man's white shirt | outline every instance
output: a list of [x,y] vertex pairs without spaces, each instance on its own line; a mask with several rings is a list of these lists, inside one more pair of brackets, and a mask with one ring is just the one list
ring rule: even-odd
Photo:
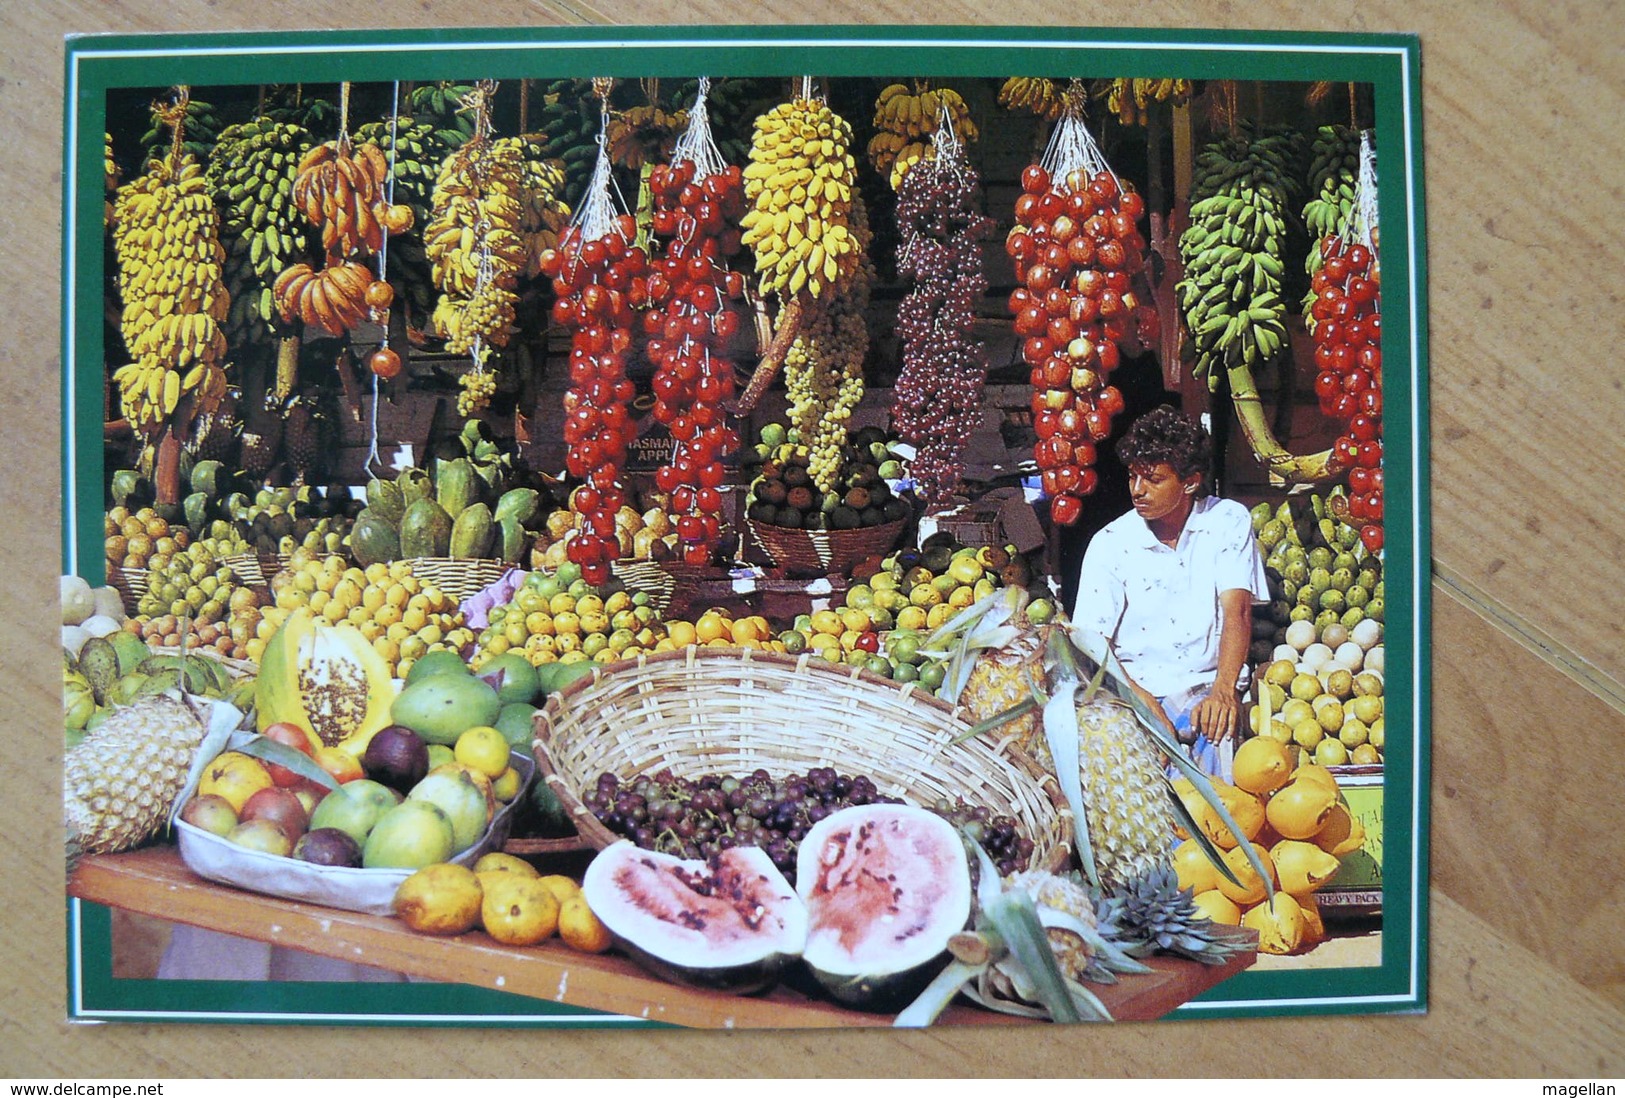
[[1147,524],[1133,509],[1111,522],[1093,537],[1084,556],[1073,619],[1108,636],[1117,631],[1117,653],[1130,677],[1159,698],[1212,684],[1218,665],[1222,618],[1219,596],[1224,590],[1249,590],[1254,603],[1269,601],[1267,579],[1246,508],[1234,501],[1208,497],[1197,500],[1174,548],[1159,542]]

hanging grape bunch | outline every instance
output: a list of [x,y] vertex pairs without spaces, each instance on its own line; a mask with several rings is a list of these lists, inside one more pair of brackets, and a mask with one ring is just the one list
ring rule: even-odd
[[1382,394],[1380,276],[1376,268],[1376,191],[1374,163],[1368,141],[1362,141],[1358,210],[1345,233],[1327,236],[1320,244],[1321,268],[1312,281],[1314,302],[1311,308],[1317,375],[1314,387],[1322,412],[1346,425],[1333,447],[1334,461],[1348,469],[1350,522],[1359,526],[1362,543],[1374,554],[1383,547]]
[[1082,498],[1096,489],[1095,444],[1110,436],[1112,419],[1125,408],[1122,393],[1108,381],[1120,361],[1120,345],[1129,340],[1146,315],[1131,289],[1131,277],[1143,268],[1146,243],[1137,226],[1145,211],[1143,200],[1120,182],[1105,163],[1082,121],[1080,88],[1074,84],[1069,109],[1052,138],[1042,163],[1025,168],[1015,209],[1016,224],[1005,241],[1021,284],[1010,295],[1015,330],[1031,373],[1036,459],[1055,523],[1069,526],[1080,518]]
[[672,461],[655,472],[655,485],[670,496],[685,563],[708,564],[720,543],[725,458],[739,447],[738,433],[728,424],[724,404],[735,396],[734,363],[727,353],[740,328],[745,287],[744,275],[727,268],[727,261],[743,249],[736,223],[744,211],[743,177],[738,167],[724,164],[710,139],[703,108],[705,84],[670,166],[658,165],[651,171],[654,234],[664,245],[664,255],[653,260],[646,286],[650,308],[644,315],[647,356],[655,363],[653,416],[670,430],[675,443]]
[[[646,302],[647,255],[633,244],[637,233],[634,216],[617,210],[610,189],[610,163],[602,149],[576,218],[561,235],[560,248],[544,253],[540,270],[553,281],[556,296],[551,319],[572,333],[568,365],[571,386],[564,396],[566,467],[570,476],[587,482],[570,496],[570,508],[580,516],[577,533],[567,542],[567,559],[581,566],[583,578],[595,586],[607,581],[620,548],[615,519],[626,498],[620,472],[637,429],[628,409],[637,390],[625,371],[633,342],[634,308]],[[607,124],[608,82],[595,82],[601,101],[601,124]]]
[[899,273],[914,281],[898,310],[897,329],[902,342],[902,370],[895,389],[892,423],[899,437],[917,447],[911,471],[921,495],[930,507],[940,506],[957,487],[963,471],[961,453],[980,417],[988,357],[984,341],[974,338],[975,304],[988,287],[980,244],[993,232],[994,221],[980,213],[981,193],[977,174],[966,162],[951,126],[938,129],[936,154],[903,176],[898,199],[898,220],[902,238],[898,262]]

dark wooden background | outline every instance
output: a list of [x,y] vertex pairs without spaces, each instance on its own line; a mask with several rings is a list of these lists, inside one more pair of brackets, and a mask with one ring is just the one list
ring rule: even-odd
[[[353,6],[301,0],[127,0],[18,0],[1,11],[7,129],[0,227],[5,259],[0,306],[0,515],[0,714],[0,1076],[171,1077],[214,1075],[702,1076],[865,1075],[1482,1075],[1590,1079],[1625,1075],[1625,928],[1620,756],[1625,744],[1625,503],[1625,373],[1616,350],[1625,284],[1620,224],[1625,168],[1625,34],[1610,3],[1521,1],[1479,6],[1416,0],[1309,6],[1276,0],[1163,3],[1101,10],[1020,0],[943,0],[921,9],[888,0],[827,0],[811,8],[775,0],[679,0],[657,7],[606,0],[497,0]],[[772,1033],[441,1031],[65,1024],[59,816],[60,698],[54,645],[60,494],[58,416],[63,36],[70,33],[537,25],[624,22],[911,22],[1052,25],[1116,15],[1130,25],[1415,32],[1422,36],[1430,293],[1434,569],[1431,1008],[1425,1016],[1182,1023],[1058,1032]]]

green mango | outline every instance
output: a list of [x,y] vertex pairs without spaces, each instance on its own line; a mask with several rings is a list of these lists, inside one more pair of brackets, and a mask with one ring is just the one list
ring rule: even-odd
[[401,538],[398,528],[368,506],[358,515],[349,535],[351,553],[362,567],[375,563],[386,563],[401,557]]
[[402,520],[399,539],[402,558],[448,557],[454,521],[444,508],[434,499],[424,498],[412,503],[407,507]]
[[450,555],[454,558],[467,559],[482,559],[490,556],[495,527],[490,509],[482,502],[472,504],[459,513],[454,522],[449,544]]
[[203,536],[209,524],[211,497],[200,491],[187,496],[182,505],[187,525],[197,537]]
[[494,510],[494,518],[499,521],[509,516],[514,516],[522,524],[532,522],[540,508],[540,494],[533,488],[514,488],[505,493],[500,497]]
[[115,504],[134,509],[136,499],[142,491],[143,481],[140,475],[135,470],[117,470],[112,476],[111,494]]
[[373,479],[366,486],[367,510],[387,524],[397,528],[405,511],[406,502],[401,486],[395,482]]

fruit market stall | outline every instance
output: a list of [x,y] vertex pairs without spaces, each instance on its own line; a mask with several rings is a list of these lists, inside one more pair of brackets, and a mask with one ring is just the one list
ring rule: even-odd
[[[62,578],[71,894],[99,903],[411,974],[691,1025],[1156,1018],[1270,953],[1287,964],[1380,914],[1384,697],[1380,276],[1369,104],[1306,85],[1258,85],[1246,116],[1233,82],[1168,80],[584,80],[176,89],[109,102],[105,577]],[[1247,504],[1269,599],[1254,604],[1240,742],[1212,768],[1128,676],[1112,638],[1070,620],[1083,545],[1126,509],[1128,475],[1112,448],[1132,420],[1165,403],[1206,419],[1215,447],[1202,479]]]

